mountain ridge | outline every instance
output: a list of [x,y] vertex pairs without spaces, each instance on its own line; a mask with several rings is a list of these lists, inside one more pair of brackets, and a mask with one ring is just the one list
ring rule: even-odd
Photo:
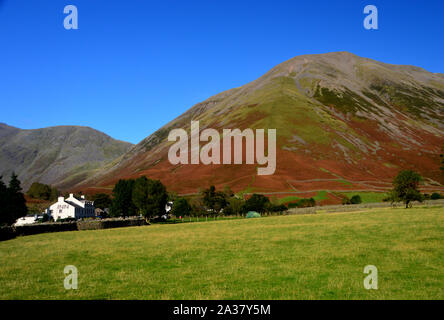
[[108,135],[90,127],[82,126],[71,126],[67,125],[46,127],[37,129],[20,129],[1,122],[0,127],[0,174],[7,180],[11,172],[16,172],[25,191],[32,182],[38,182],[51,184],[62,189],[66,189],[88,177],[94,171],[101,167],[106,163],[119,157],[131,148],[133,144],[113,139]]
[[[242,86],[221,92],[195,105],[137,144],[116,163],[101,170],[93,177],[76,186],[80,188],[111,188],[118,178],[135,177],[145,174],[160,179],[178,192],[188,193],[210,184],[223,185],[227,184],[239,189],[262,191],[294,191],[289,181],[293,179],[342,176],[351,179],[390,179],[400,168],[415,168],[430,179],[435,181],[438,174],[439,153],[444,140],[444,78],[419,67],[388,64],[345,52],[297,56],[274,67],[257,79]],[[255,166],[248,165],[236,166],[219,165],[205,166],[171,166],[166,157],[169,144],[166,138],[172,128],[183,128],[189,130],[190,120],[199,120],[202,128],[276,128],[278,132],[278,167],[275,175],[271,177],[256,177]],[[295,165],[301,168],[294,170]]]

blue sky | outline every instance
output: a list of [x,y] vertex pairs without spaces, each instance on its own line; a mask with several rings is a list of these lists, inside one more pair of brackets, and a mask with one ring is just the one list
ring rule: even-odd
[[[38,128],[57,125],[78,125],[89,126],[104,132],[115,138],[136,143],[185,111],[193,105],[217,93],[255,80],[276,65],[297,55],[338,51],[349,51],[358,55],[389,63],[417,65],[430,71],[444,73],[444,0],[333,1],[279,1],[240,0],[172,1],[129,0],[125,1],[97,0],[0,0],[0,122],[26,129]],[[363,25],[363,8],[369,4],[376,5],[379,12],[379,30],[364,30]],[[65,30],[63,7],[69,4],[77,5],[79,15],[79,30]]]

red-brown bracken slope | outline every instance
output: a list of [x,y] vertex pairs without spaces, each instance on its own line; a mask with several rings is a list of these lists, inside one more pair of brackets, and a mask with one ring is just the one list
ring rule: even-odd
[[[234,191],[263,192],[289,195],[293,193],[320,190],[386,190],[389,183],[400,169],[412,169],[421,173],[425,178],[424,188],[439,190],[444,182],[439,169],[439,155],[444,144],[444,75],[431,73],[418,67],[391,65],[364,58],[345,52],[299,56],[277,66],[260,78],[239,88],[226,91],[194,106],[182,115],[142,141],[114,164],[102,169],[96,175],[75,187],[85,192],[110,191],[119,178],[136,178],[142,175],[161,180],[170,190],[183,194],[193,193],[212,184],[221,187],[228,184]],[[277,129],[277,170],[272,176],[257,176],[257,165],[173,165],[169,163],[167,155],[171,142],[167,141],[169,131],[174,128],[184,128],[189,132],[190,120],[200,120],[200,128],[214,128],[221,132],[223,128]]]

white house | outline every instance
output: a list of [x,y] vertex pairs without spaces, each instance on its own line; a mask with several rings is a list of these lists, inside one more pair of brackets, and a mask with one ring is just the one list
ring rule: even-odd
[[171,201],[167,202],[165,206],[165,210],[167,214],[170,213],[171,209],[172,210],[173,203],[174,202]]
[[36,222],[38,218],[37,215],[31,214],[30,214],[16,220],[16,221],[14,224],[14,226],[19,226],[23,225],[32,224]]
[[56,221],[59,219],[63,219],[72,218],[77,219],[89,217],[95,217],[95,209],[92,201],[86,200],[82,195],[81,199],[77,199],[73,194],[70,194],[68,198],[64,199],[64,197],[59,197],[57,202],[50,206],[49,209],[50,216]]

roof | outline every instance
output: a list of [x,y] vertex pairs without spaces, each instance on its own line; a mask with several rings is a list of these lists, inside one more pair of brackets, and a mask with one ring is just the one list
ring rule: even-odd
[[77,208],[82,208],[83,210],[83,207],[74,203],[70,201],[65,200],[64,202],[66,202],[68,204],[73,206]]

